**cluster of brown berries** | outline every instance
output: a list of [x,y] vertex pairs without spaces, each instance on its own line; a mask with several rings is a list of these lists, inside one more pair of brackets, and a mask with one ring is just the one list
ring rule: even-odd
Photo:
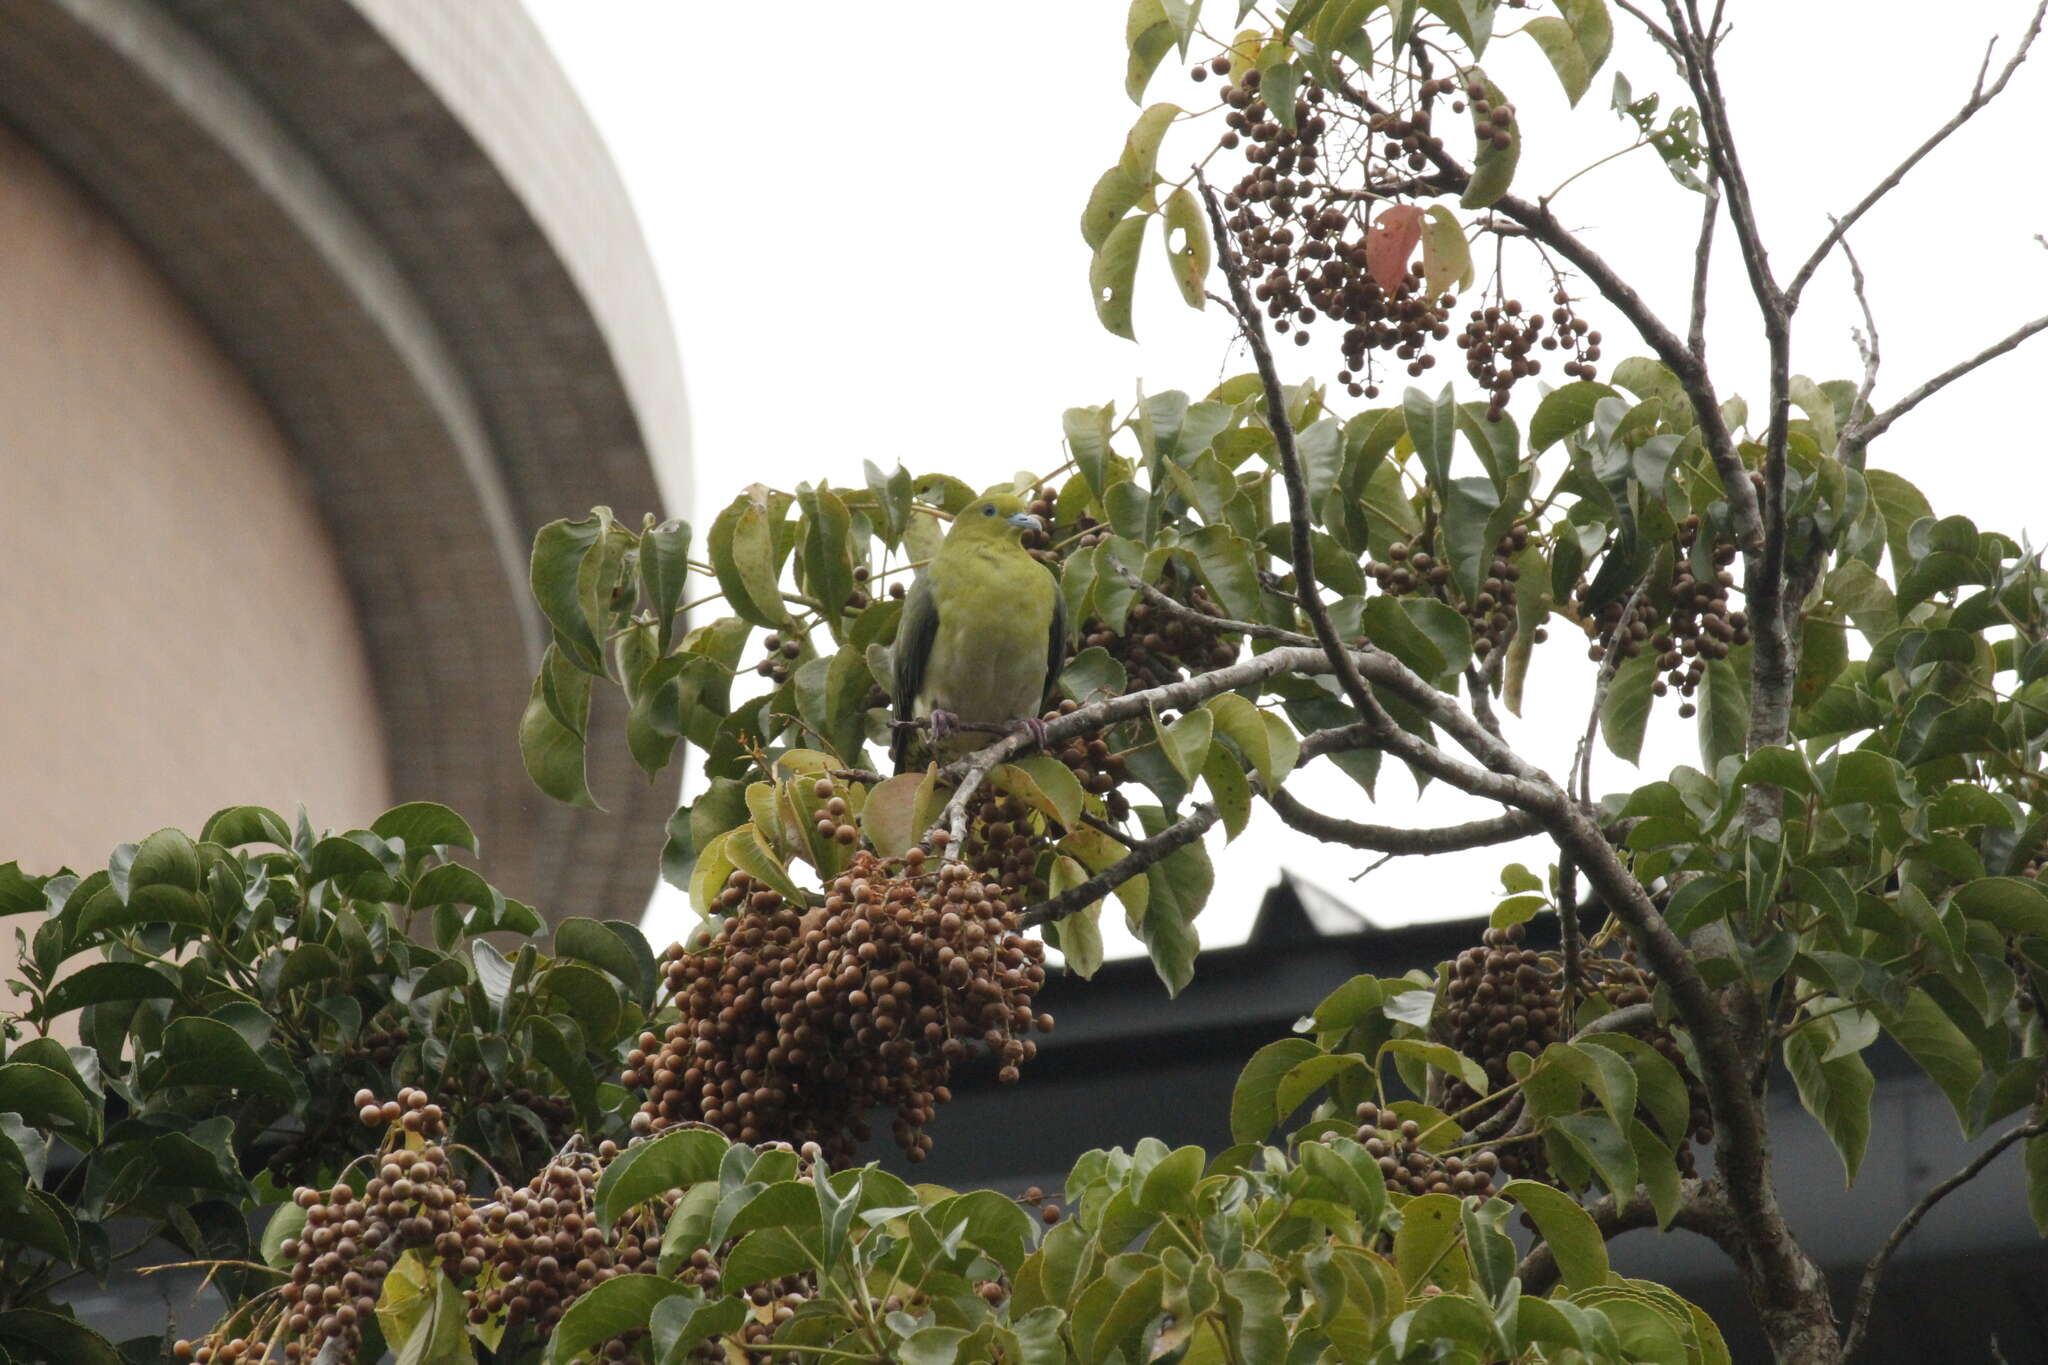
[[1538,352],[1565,351],[1567,358],[1562,370],[1570,379],[1595,379],[1602,337],[1573,309],[1571,295],[1560,285],[1553,294],[1550,314],[1526,309],[1520,299],[1510,298],[1473,310],[1455,343],[1465,355],[1467,371],[1489,394],[1488,418],[1496,421],[1504,413],[1514,385],[1520,379],[1537,375],[1542,367]]
[[[872,595],[867,586],[873,577],[872,569],[865,565],[857,565],[853,570],[853,577],[857,586],[847,603],[849,610],[861,610],[872,603]],[[906,596],[907,589],[904,581],[899,578],[890,582],[886,591],[891,598],[901,599]]]
[[478,1325],[501,1315],[508,1327],[529,1321],[540,1336],[549,1335],[569,1305],[597,1285],[621,1274],[654,1272],[656,1232],[644,1218],[623,1220],[616,1229],[604,1227],[595,1214],[595,1190],[605,1162],[617,1152],[609,1141],[596,1151],[559,1152],[525,1187],[500,1187],[488,1211],[468,1217],[461,1228],[469,1259],[489,1262],[489,1284],[464,1293],[469,1320]]
[[803,646],[801,639],[783,637],[780,633],[769,633],[762,642],[766,653],[754,666],[754,671],[779,686],[787,680],[802,652]]
[[895,1108],[894,1136],[911,1160],[920,1160],[933,1145],[924,1127],[950,1095],[951,1068],[979,1051],[997,1054],[1006,1084],[1036,1052],[1028,1033],[1051,1030],[1052,1017],[1032,1012],[1031,997],[1043,986],[1042,944],[1019,933],[1001,887],[979,880],[963,862],[934,863],[918,848],[896,863],[862,850],[829,886],[822,906],[800,911],[768,893],[744,893],[719,936],[703,946],[668,950],[665,975],[679,1019],[662,1034],[643,1033],[628,1057],[623,1084],[648,1092],[632,1128],[643,1135],[683,1122],[702,1122],[741,1142],[816,1142],[829,1165],[845,1165],[870,1134],[865,1115],[878,1105]]
[[[1430,295],[1419,266],[1405,274],[1389,292],[1374,275],[1366,242],[1372,230],[1355,197],[1315,180],[1335,111],[1325,111],[1325,90],[1311,81],[1295,99],[1291,128],[1278,119],[1260,96],[1260,73],[1250,69],[1222,93],[1228,109],[1219,145],[1227,150],[1243,146],[1248,171],[1224,196],[1225,223],[1238,255],[1261,275],[1253,291],[1278,335],[1292,333],[1297,346],[1310,344],[1310,326],[1322,318],[1341,326],[1345,369],[1337,376],[1352,396],[1377,397],[1368,356],[1387,352],[1414,377],[1435,365],[1427,343],[1448,336],[1447,316],[1454,297]],[[1366,123],[1368,156],[1374,138],[1383,139],[1387,159],[1419,172],[1429,164],[1423,148],[1433,140],[1426,106],[1402,114],[1374,113]]]
[[[1475,598],[1454,603],[1471,626],[1474,655],[1482,662],[1508,645],[1516,629],[1515,594],[1522,573],[1516,557],[1528,546],[1529,529],[1516,524],[1496,544]],[[1423,594],[1451,602],[1449,566],[1425,549],[1398,540],[1388,547],[1386,561],[1370,560],[1365,568],[1382,592],[1396,595]],[[1540,626],[1533,637],[1540,644],[1548,635]]]
[[[1450,1047],[1483,1066],[1491,1095],[1513,1079],[1508,1059],[1518,1052],[1534,1059],[1549,1045],[1567,1036],[1570,1021],[1565,1019],[1557,987],[1557,969],[1534,950],[1523,946],[1526,932],[1522,925],[1486,929],[1480,945],[1464,950],[1449,964],[1445,1010]],[[1467,1127],[1489,1118],[1506,1099],[1487,1103],[1457,1078],[1449,1079],[1442,1107],[1453,1114],[1470,1109]],[[1526,1143],[1504,1149],[1499,1158],[1510,1174],[1542,1177],[1541,1153]]]
[[1037,1210],[1041,1221],[1048,1226],[1056,1225],[1064,1215],[1061,1207],[1050,1199],[1042,1188],[1035,1185],[1027,1188],[1019,1198],[1021,1204]]
[[[1073,774],[1084,790],[1103,799],[1111,820],[1120,823],[1129,817],[1129,803],[1117,788],[1128,776],[1127,762],[1121,754],[1111,751],[1105,738],[1099,733],[1076,736],[1064,742],[1054,754]],[[1049,723],[1079,709],[1079,703],[1070,698],[1061,701],[1056,708],[1045,713],[1042,719]]]
[[277,1289],[277,1318],[262,1323],[254,1339],[214,1337],[174,1343],[174,1358],[200,1365],[224,1365],[264,1359],[278,1342],[284,1362],[311,1360],[327,1350],[340,1359],[353,1360],[364,1321],[372,1315],[391,1265],[408,1250],[420,1250],[450,1275],[474,1276],[482,1264],[467,1255],[458,1228],[467,1211],[465,1183],[453,1172],[444,1146],[446,1115],[423,1091],[406,1087],[395,1100],[380,1101],[367,1089],[354,1096],[363,1125],[388,1130],[383,1164],[360,1192],[344,1180],[328,1188],[301,1187],[293,1200],[306,1214],[298,1235],[281,1243],[281,1255],[293,1263],[288,1280]]
[[812,782],[811,793],[817,803],[810,811],[816,835],[822,840],[831,840],[843,846],[852,846],[859,841],[859,832],[846,799],[839,794],[836,783],[830,777],[819,777]]
[[1704,557],[1715,567],[1709,572],[1695,567],[1695,549],[1703,527],[1697,514],[1680,522],[1666,609],[1661,609],[1645,594],[1638,595],[1632,608],[1620,599],[1607,602],[1596,613],[1580,608],[1581,622],[1591,640],[1588,656],[1599,662],[1614,651],[1617,664],[1646,650],[1655,652],[1661,676],[1653,683],[1653,694],[1661,698],[1675,688],[1684,699],[1679,709],[1680,718],[1691,718],[1696,712],[1691,700],[1709,662],[1727,658],[1732,649],[1749,642],[1747,613],[1728,607],[1734,580],[1729,566],[1738,552],[1732,541],[1715,537]]
[[[1130,605],[1123,632],[1117,633],[1095,617],[1085,621],[1073,647],[1076,652],[1094,645],[1102,648],[1124,668],[1129,690],[1144,690],[1177,682],[1184,676],[1210,671],[1234,663],[1240,651],[1240,637],[1139,599]],[[1153,585],[1162,593],[1203,616],[1220,616],[1220,611],[1204,586],[1168,571]]]
[[1002,908],[1016,913],[1045,896],[1048,888],[1038,873],[1038,856],[1054,834],[1021,798],[983,785],[969,802],[965,838],[959,858],[980,878],[992,900]]
[[1420,1196],[1433,1193],[1486,1196],[1491,1192],[1493,1175],[1500,1167],[1500,1158],[1492,1151],[1482,1150],[1467,1157],[1430,1152],[1422,1145],[1423,1129],[1415,1119],[1402,1119],[1397,1112],[1382,1111],[1376,1103],[1368,1101],[1358,1105],[1356,1140],[1377,1162],[1390,1192]]

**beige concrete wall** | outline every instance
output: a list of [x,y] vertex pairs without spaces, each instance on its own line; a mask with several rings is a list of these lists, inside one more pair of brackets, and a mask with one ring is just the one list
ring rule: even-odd
[[293,802],[305,801],[317,826],[358,826],[390,803],[384,738],[368,663],[337,558],[309,489],[262,405],[119,229],[7,129],[0,126],[0,861],[17,860],[29,871],[101,867],[111,846],[170,824],[193,830],[216,807],[241,802],[271,804],[290,818]]

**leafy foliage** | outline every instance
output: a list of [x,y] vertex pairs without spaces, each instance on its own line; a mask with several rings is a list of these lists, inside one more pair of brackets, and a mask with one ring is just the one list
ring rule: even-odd
[[[203,1359],[342,1359],[388,1345],[408,1364],[784,1358],[938,1362],[1724,1361],[1716,1326],[1668,1289],[1614,1274],[1603,1243],[1632,1217],[1706,1232],[1730,1250],[1782,1358],[1831,1363],[1858,1343],[1885,1260],[1936,1200],[2022,1142],[2031,1209],[2048,1226],[2042,971],[2048,971],[2048,586],[2033,548],[1936,507],[1867,448],[1927,395],[2048,326],[2044,319],[1878,411],[1874,337],[1861,378],[1795,375],[1784,339],[1806,280],[1902,165],[1782,285],[1773,278],[1728,138],[1713,32],[1675,5],[1661,39],[1695,103],[1666,113],[1617,73],[1610,108],[1715,221],[1725,194],[1774,358],[1756,418],[1542,200],[1517,194],[1524,121],[1482,62],[1495,39],[1493,0],[1299,0],[1212,32],[1187,0],[1132,0],[1124,88],[1141,112],[1080,215],[1097,318],[1126,338],[1152,217],[1179,297],[1202,309],[1219,270],[1257,371],[1062,414],[1063,460],[1011,483],[1042,522],[1030,549],[1057,582],[1072,634],[1054,708],[941,767],[883,775],[896,720],[888,691],[905,585],[978,492],[949,473],[865,465],[859,484],[744,488],[707,528],[594,512],[539,531],[530,584],[552,634],[518,733],[532,780],[558,801],[595,804],[584,762],[596,688],[620,689],[631,755],[650,777],[686,755],[704,779],[671,821],[661,867],[705,921],[659,959],[629,926],[565,919],[542,952],[539,919],[449,855],[476,842],[452,812],[419,803],[326,838],[251,807],[125,846],[90,877],[0,869],[0,914],[32,917],[18,938],[27,1005],[0,1053],[0,1210],[21,1253],[0,1257],[0,1360],[121,1358],[62,1309],[61,1284],[111,1267],[109,1219],[133,1217],[217,1271],[237,1305]],[[1431,970],[1351,980],[1246,1065],[1231,1104],[1232,1148],[1089,1152],[1056,1199],[911,1186],[856,1158],[872,1102],[896,1105],[898,1143],[919,1157],[953,1061],[992,1050],[1012,1083],[1033,1051],[1040,932],[1078,974],[1093,972],[1111,897],[1173,992],[1196,971],[1214,836],[1240,838],[1258,801],[1320,839],[1396,854],[1472,849],[1541,831],[1557,848],[1547,868],[1509,867],[1484,940]],[[1887,1037],[1923,1070],[1972,1140],[2025,1115],[1913,1209],[1868,1270],[1846,1335],[1774,1200],[1759,1079],[1779,1060],[1853,1182],[1874,1138],[1867,1052]],[[1695,729],[1700,762],[1596,797],[1589,751],[1559,783],[1514,753],[1493,707],[1519,715],[1540,645],[1573,628],[1599,666],[1591,714],[1567,725],[1634,765],[1661,707]],[[1387,760],[1501,806],[1499,817],[1431,831],[1367,824],[1309,809],[1293,776],[1321,758],[1373,800]],[[1604,0],[1559,0],[1519,25],[1577,106],[1612,54]],[[1281,382],[1268,339],[1340,327],[1335,384]],[[1201,113],[1146,95],[1171,53],[1223,97]],[[1604,339],[1578,311],[1590,289],[1649,351],[1601,370]],[[1426,374],[1455,350],[1480,396],[1417,382]],[[1500,262],[1451,334],[1479,242]],[[2004,68],[1928,148],[2003,90],[2040,23]],[[1188,175],[1166,147],[1195,128],[1214,141]],[[1556,953],[1528,946],[1539,916],[1558,925]],[[1562,375],[1511,416],[1550,356]]]

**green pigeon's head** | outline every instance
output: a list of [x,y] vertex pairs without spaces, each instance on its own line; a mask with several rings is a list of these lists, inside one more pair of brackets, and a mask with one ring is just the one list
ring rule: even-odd
[[948,539],[995,542],[1005,539],[1019,541],[1025,531],[1043,529],[1040,518],[1026,511],[1020,497],[1010,491],[990,491],[956,513]]

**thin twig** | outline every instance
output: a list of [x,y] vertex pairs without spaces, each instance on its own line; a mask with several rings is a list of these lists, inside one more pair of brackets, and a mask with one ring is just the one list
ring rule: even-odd
[[[1881,362],[1881,349],[1878,328],[1866,291],[1866,281],[1858,260],[1845,236],[1840,244],[1851,272],[1853,294],[1864,318],[1864,328],[1854,334],[1864,370],[1855,400],[1850,407],[1849,423],[1854,424],[1858,414],[1866,410],[1877,379]],[[1847,460],[1850,448],[1847,429],[1838,436],[1835,459]]]
[[1099,901],[1116,888],[1151,867],[1175,851],[1201,838],[1219,819],[1219,809],[1212,803],[1199,803],[1183,818],[1152,836],[1132,845],[1127,856],[1086,880],[1026,909],[1018,920],[1022,927],[1034,927],[1059,920]]
[[1996,80],[1987,88],[1984,83],[1990,52],[1989,48],[1971,93],[1957,113],[1894,168],[1850,210],[1833,221],[1828,232],[1791,279],[1785,290],[1786,301],[1795,306],[1804,288],[1827,255],[1853,225],[1897,185],[1925,157],[2000,94],[2025,59],[2048,14],[2048,0],[2040,0],[2021,40]]
[[1721,198],[1718,182],[1710,177],[1696,250],[1687,346],[1693,356],[1704,364],[1706,353],[1705,331],[1709,275],[1714,231],[1719,214]]
[[1563,1016],[1568,1022],[1576,1017],[1583,979],[1583,933],[1579,917],[1577,863],[1569,853],[1561,853],[1558,865],[1559,876],[1557,905],[1563,961]]
[[2042,1117],[2014,1128],[2001,1135],[1955,1173],[1929,1189],[1904,1216],[1869,1263],[1860,1282],[1840,1353],[1844,1361],[1852,1356],[1865,1334],[1879,1283],[1892,1256],[1929,1211],[1944,1198],[1975,1177],[2008,1148],[2020,1141],[2048,1135],[2048,1117]]
[[1417,828],[1359,823],[1313,810],[1283,788],[1267,795],[1266,800],[1285,823],[1322,841],[1397,856],[1423,856],[1474,849],[1508,842],[1542,832],[1541,822],[1527,811],[1512,811],[1493,817],[1444,827]]
[[1855,444],[1866,445],[1921,403],[1948,385],[1992,360],[2009,352],[2034,335],[2048,328],[2048,314],[2034,319],[1972,356],[1952,366],[1919,386],[1892,406],[1855,429]]
[[1364,721],[1390,729],[1395,727],[1363,678],[1345,642],[1337,634],[1317,588],[1313,567],[1312,520],[1305,480],[1283,391],[1261,319],[1214,192],[1198,169],[1196,177],[1211,225],[1218,259],[1234,302],[1241,332],[1252,352],[1264,391],[1267,422],[1274,439],[1288,500],[1292,555],[1298,603],[1310,619],[1316,637],[1329,658],[1339,682]]

